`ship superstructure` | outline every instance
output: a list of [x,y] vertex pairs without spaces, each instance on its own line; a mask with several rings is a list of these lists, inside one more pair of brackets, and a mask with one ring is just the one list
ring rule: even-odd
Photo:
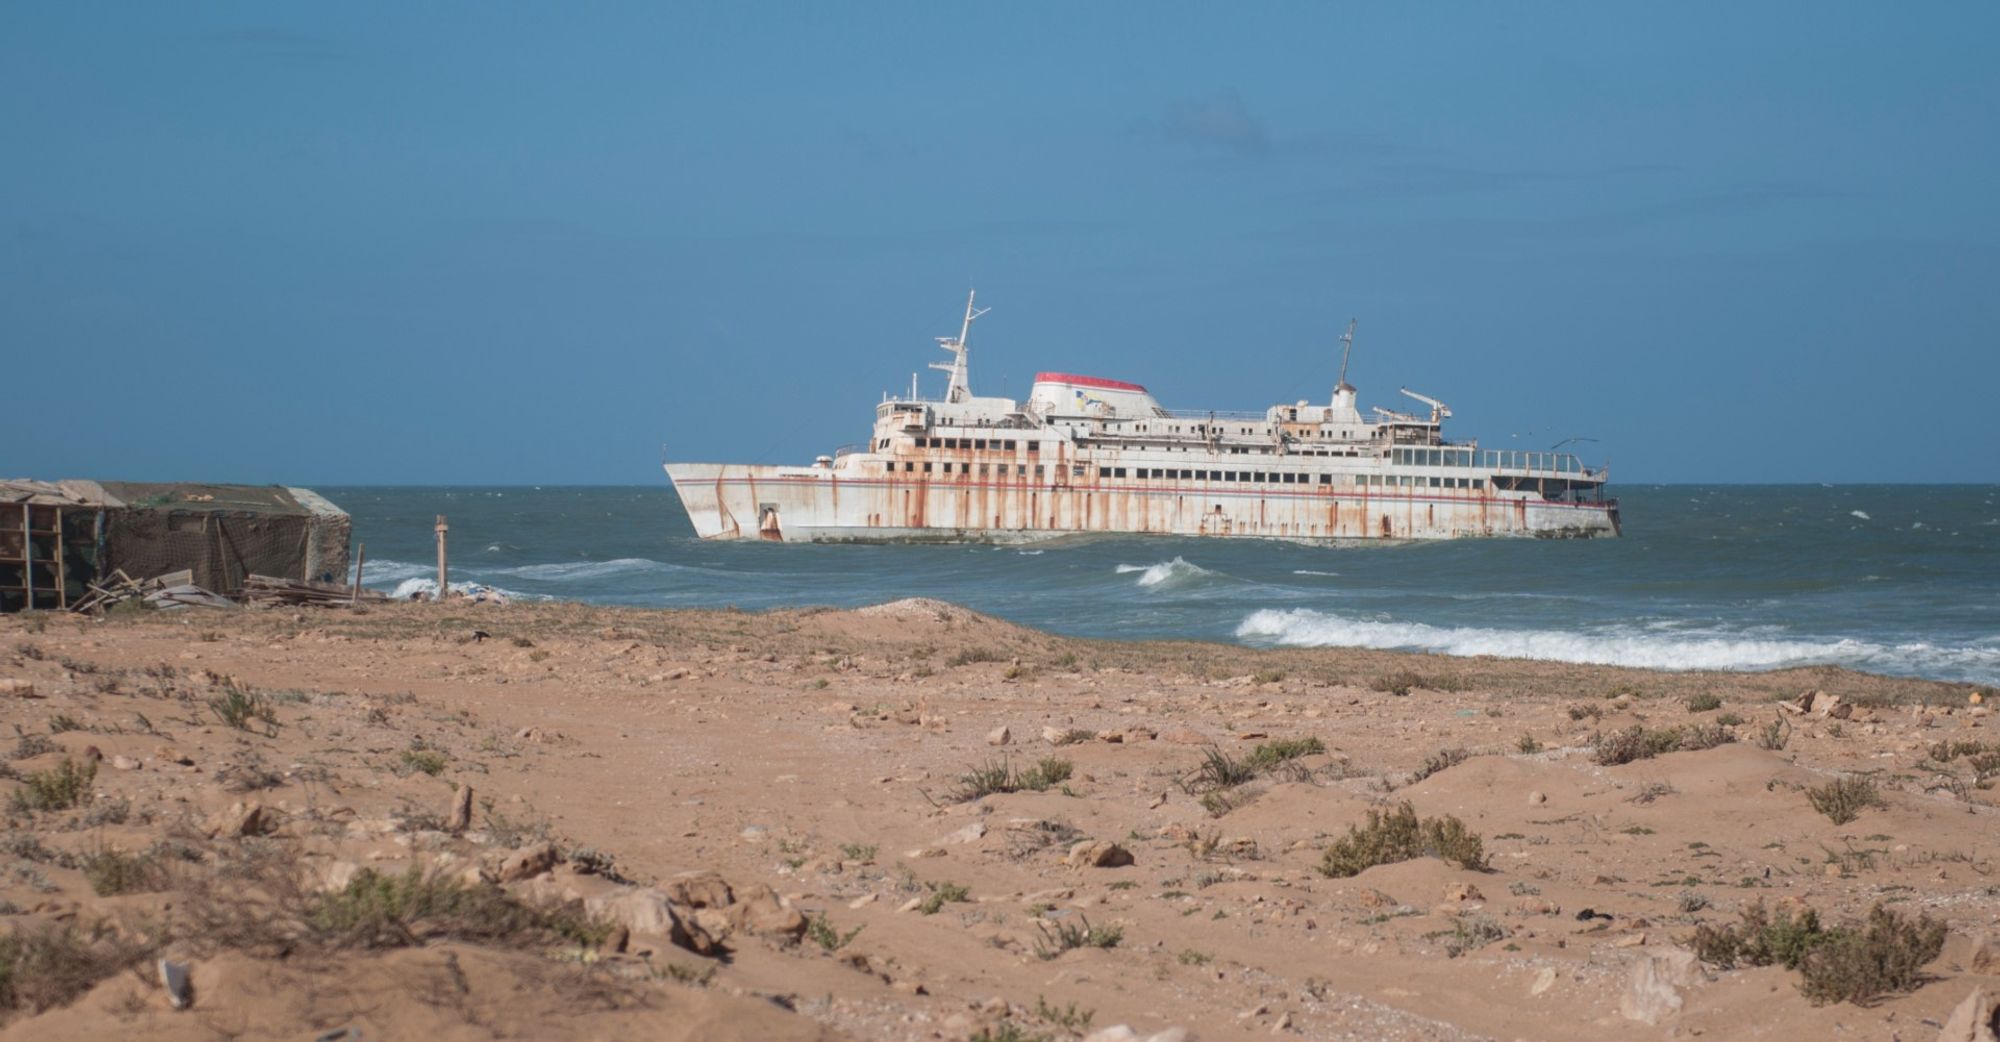
[[952,359],[932,366],[948,374],[943,398],[894,395],[879,402],[870,442],[820,457],[810,466],[665,463],[666,471],[700,537],[817,542],[1022,542],[1097,533],[1269,538],[1310,541],[1508,536],[1589,537],[1619,534],[1618,502],[1604,497],[1606,470],[1587,468],[1572,453],[1495,450],[1443,438],[1442,423],[1453,414],[1443,402],[1404,388],[1401,393],[1425,407],[1420,413],[1374,408],[1364,417],[1346,376],[1355,325],[1343,335],[1340,377],[1327,404],[1280,404],[1258,413],[1165,410],[1140,384],[1058,372],[1039,372],[1026,401],[974,395],[970,389],[968,337],[980,310],[969,294],[960,333],[937,341]]

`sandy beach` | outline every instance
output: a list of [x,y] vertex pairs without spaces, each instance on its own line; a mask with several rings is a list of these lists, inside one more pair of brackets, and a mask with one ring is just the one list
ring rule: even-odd
[[[1655,672],[1492,659],[1061,639],[931,601],[848,611],[678,612],[570,605],[381,604],[360,610],[119,612],[103,620],[41,614],[0,618],[0,712],[13,727],[3,788],[11,791],[0,898],[8,923],[71,957],[8,982],[4,1039],[435,1038],[907,1039],[1244,1038],[1364,1039],[1935,1038],[1972,991],[2000,992],[2000,819],[1991,782],[2000,762],[1990,691],[1825,668],[1760,674]],[[1942,946],[1901,991],[1815,1004],[1800,970],[1697,959],[1697,928],[1727,928],[1756,903],[1836,927],[1880,908],[1942,928]],[[1416,819],[1455,819],[1479,840],[1476,858],[1421,856],[1355,869],[1350,831],[1407,804]],[[161,958],[190,970],[184,1011],[159,979]],[[1851,821],[1814,806],[1845,792]]]

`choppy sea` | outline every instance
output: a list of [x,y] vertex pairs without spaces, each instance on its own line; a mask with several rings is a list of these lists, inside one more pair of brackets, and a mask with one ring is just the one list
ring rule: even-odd
[[1649,667],[1752,670],[1833,663],[1877,673],[2000,684],[2000,486],[1619,486],[1626,537],[1599,541],[1476,540],[1328,548],[1267,541],[1101,537],[1032,547],[827,546],[699,542],[665,483],[658,487],[323,487],[319,490],[354,515],[356,541],[367,544],[366,585],[402,596],[434,589],[433,515],[450,516],[452,584],[477,583],[517,596],[625,605],[692,607],[854,606],[909,596],[936,597],[1039,628],[1087,637],[1212,639],[1256,645],[1349,646]]

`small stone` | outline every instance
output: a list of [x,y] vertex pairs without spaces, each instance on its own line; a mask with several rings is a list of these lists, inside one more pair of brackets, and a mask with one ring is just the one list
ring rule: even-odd
[[974,821],[939,840],[939,845],[961,845],[975,842],[987,835],[988,827],[984,822]]
[[1529,989],[1529,996],[1540,996],[1552,988],[1557,979],[1557,971],[1552,967],[1543,967],[1537,973]]
[[193,998],[189,964],[162,958],[158,963],[158,971],[162,985],[167,993],[171,1007],[176,1010],[186,1009],[191,1005]]
[[141,761],[119,754],[111,757],[110,764],[115,769],[128,771],[142,769]]
[[1991,931],[1981,931],[1973,936],[1971,950],[1967,958],[1968,969],[1975,974],[2000,975],[2000,940]]
[[1994,1001],[1983,988],[1975,988],[1952,1012],[1937,1037],[1938,1042],[1996,1042],[1996,1020],[2000,1020],[2000,1011],[1996,1011]]
[[1375,908],[1395,907],[1398,903],[1394,897],[1378,889],[1368,888],[1361,891],[1358,896],[1358,900],[1364,907]]
[[1454,882],[1445,885],[1443,891],[1445,900],[1455,902],[1478,901],[1484,900],[1483,894],[1475,885],[1465,882]]
[[1211,744],[1211,739],[1200,732],[1185,726],[1176,726],[1163,731],[1158,735],[1159,740],[1170,743],[1188,745],[1204,745]]
[[1529,793],[1527,798],[1529,805],[1540,805],[1545,804],[1548,800],[1548,796],[1543,792],[1536,790]]
[[1682,949],[1645,950],[1635,962],[1620,1004],[1620,1013],[1627,1019],[1655,1026],[1678,1013],[1685,1003],[1681,990],[1692,983],[1700,972],[1693,952]]
[[987,744],[994,746],[1005,746],[1012,743],[1012,732],[1008,726],[1002,725],[989,732],[986,737]]
[[924,904],[925,898],[914,897],[907,900],[896,909],[897,913],[905,913],[916,910]]
[[710,871],[700,871],[684,874],[668,882],[663,888],[673,902],[678,905],[699,909],[706,908],[725,908],[735,902],[735,895],[727,882],[717,873]]
[[0,697],[13,697],[27,699],[40,698],[32,681],[18,678],[0,679]]
[[264,809],[260,803],[240,801],[210,817],[205,824],[205,832],[212,838],[231,838],[255,836],[267,830],[268,823],[265,819]]
[[1072,847],[1066,860],[1072,867],[1120,867],[1132,865],[1134,861],[1132,854],[1120,845],[1106,840],[1083,840]]
[[505,883],[528,879],[551,870],[561,857],[553,843],[544,842],[514,851],[502,861],[497,874],[498,881]]
[[1041,730],[1041,738],[1050,745],[1061,745],[1067,734],[1065,730],[1052,726],[1044,726]]
[[861,896],[849,902],[847,906],[851,909],[859,909],[875,903],[879,900],[879,894],[874,893],[870,893]]
[[470,827],[472,818],[473,790],[470,785],[461,783],[456,789],[447,819],[447,831],[454,833],[462,833]]

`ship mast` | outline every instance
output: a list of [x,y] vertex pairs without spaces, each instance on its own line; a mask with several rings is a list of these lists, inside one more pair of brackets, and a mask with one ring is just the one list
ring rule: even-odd
[[937,337],[937,343],[942,349],[953,354],[953,360],[948,363],[931,363],[929,368],[948,373],[950,378],[945,401],[950,402],[960,402],[971,398],[968,375],[967,341],[971,322],[991,309],[975,309],[974,302],[976,291],[969,291],[967,304],[960,334],[956,337]]
[[1351,317],[1349,326],[1344,334],[1340,339],[1343,344],[1343,351],[1339,379],[1335,389],[1336,396],[1343,390],[1351,392],[1355,389],[1347,381],[1347,375],[1356,321]]

